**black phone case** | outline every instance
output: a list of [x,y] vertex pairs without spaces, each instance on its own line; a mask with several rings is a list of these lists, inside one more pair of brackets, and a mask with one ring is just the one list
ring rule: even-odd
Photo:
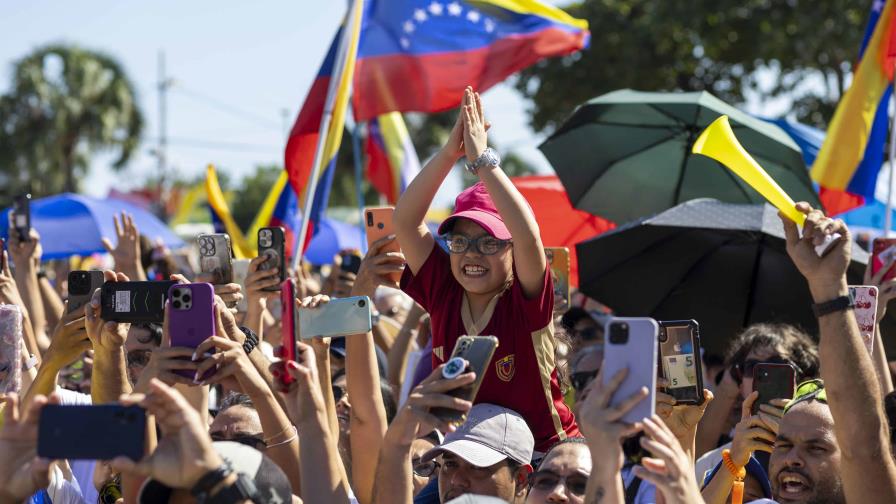
[[30,207],[30,195],[20,195],[15,198],[13,206],[13,211],[17,220],[19,216],[24,215],[26,219],[26,226],[14,226],[19,236],[19,240],[23,242],[29,241],[30,237],[31,222]]
[[151,322],[162,324],[164,320],[164,307],[167,300],[169,288],[178,282],[172,281],[137,281],[135,282],[107,282],[103,284],[101,291],[101,316],[103,320],[109,321],[133,323],[140,322]]
[[[661,336],[666,329],[674,327],[688,327],[691,337],[692,344],[694,349],[693,353],[697,385],[693,388],[667,388],[663,391],[675,398],[677,404],[694,405],[702,405],[705,399],[703,395],[704,385],[702,371],[701,345],[699,329],[699,324],[694,320],[682,320],[678,321],[658,321]],[[658,369],[662,371],[663,346],[663,342],[660,341],[658,356]]]
[[753,415],[758,414],[761,404],[769,404],[772,399],[792,399],[795,389],[795,373],[793,368],[789,364],[765,363],[759,363],[754,367],[753,378],[753,390],[759,392],[759,396],[753,404],[751,411]]
[[362,261],[361,257],[355,254],[342,254],[342,264],[340,267],[341,270],[355,274],[359,273],[360,266]]
[[68,276],[68,298],[67,313],[72,313],[79,310],[83,312],[84,307],[89,303],[96,289],[101,288],[104,282],[104,276],[102,271],[91,270],[93,271],[71,271]]
[[[277,267],[279,271],[278,276],[281,284],[285,280],[286,276],[285,237],[285,230],[281,227],[265,227],[258,230],[258,255],[261,256],[267,254],[271,256],[269,259],[260,265],[259,269],[265,271]],[[276,286],[263,289],[272,292],[276,292],[280,291],[280,284]],[[271,233],[269,242],[264,233],[269,230]]]
[[125,406],[113,404],[105,405],[77,406],[45,405],[41,412],[39,422],[37,452],[39,456],[50,459],[89,460],[109,460],[119,456],[125,456],[134,460],[140,460],[144,453],[146,426],[146,412],[138,406]]
[[[474,337],[462,336],[458,340],[450,358],[461,357],[469,363],[465,372],[476,372],[476,380],[470,385],[444,392],[445,394],[461,398],[468,401],[473,402],[489,368],[491,361],[498,344],[497,338],[493,336],[480,336]],[[458,423],[464,422],[467,415],[455,409],[445,408],[433,408],[429,411],[439,418],[449,422]]]

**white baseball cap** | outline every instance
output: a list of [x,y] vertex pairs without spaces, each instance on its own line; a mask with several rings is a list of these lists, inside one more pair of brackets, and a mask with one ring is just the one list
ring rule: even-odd
[[479,467],[489,467],[508,458],[522,465],[530,465],[534,449],[534,437],[524,419],[515,411],[493,404],[481,403],[474,406],[467,415],[467,420],[455,431],[446,435],[443,443],[425,453],[420,460],[424,462],[432,459],[447,451],[453,453],[473,465]]

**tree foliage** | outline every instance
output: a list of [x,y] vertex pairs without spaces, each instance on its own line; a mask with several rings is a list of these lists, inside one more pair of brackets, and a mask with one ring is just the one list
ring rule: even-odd
[[536,130],[551,130],[564,120],[579,104],[595,96],[621,88],[631,88],[646,91],[707,90],[729,103],[742,104],[749,95],[761,100],[780,99],[787,103],[794,118],[823,128],[829,119],[845,87],[863,35],[870,1],[838,0],[693,0],[685,1],[627,0],[585,0],[563,8],[572,15],[589,20],[592,37],[589,48],[577,54],[545,60],[523,71],[515,83],[516,88],[533,100],[531,123]]

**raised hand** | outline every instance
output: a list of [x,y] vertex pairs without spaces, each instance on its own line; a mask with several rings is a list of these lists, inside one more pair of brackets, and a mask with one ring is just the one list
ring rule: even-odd
[[624,462],[621,441],[637,433],[641,428],[640,423],[630,424],[621,421],[622,417],[648,396],[648,391],[643,388],[630,396],[616,406],[610,406],[610,401],[628,374],[628,369],[622,369],[616,373],[606,385],[602,384],[602,370],[592,384],[592,388],[579,410],[579,425],[588,442],[593,457],[605,457],[601,461],[595,460],[595,464],[604,464],[608,467],[616,467],[616,471],[621,470]]
[[86,332],[86,320],[84,312],[78,311],[68,313],[68,300],[64,305],[63,315],[53,332],[49,347],[44,355],[44,360],[54,362],[61,368],[73,363],[86,351],[92,347]]
[[17,394],[13,393],[6,396],[3,411],[3,423],[0,429],[0,501],[22,502],[40,488],[45,488],[49,483],[49,460],[36,458],[36,451],[38,424],[41,409],[48,403],[59,404],[59,397],[54,395],[49,400],[44,396],[37,394],[25,412]]
[[30,228],[28,241],[21,241],[17,232],[9,233],[8,248],[13,261],[16,267],[28,271],[35,271],[39,268],[42,255],[42,250],[39,233],[34,228]]
[[[265,380],[258,372],[252,363],[248,355],[244,350],[241,342],[229,335],[229,331],[225,326],[225,314],[224,309],[216,303],[215,308],[216,329],[217,335],[209,337],[196,348],[195,353],[196,358],[202,358],[195,373],[195,381],[201,385],[222,383],[228,389],[241,391],[250,395],[268,388]],[[207,378],[203,379],[204,374],[217,367],[214,374]],[[200,357],[215,349],[215,353],[204,358]]]
[[478,93],[474,93],[472,87],[467,87],[464,94],[461,112],[464,127],[463,136],[463,144],[465,153],[468,161],[473,162],[483,153],[488,146],[486,122],[484,115],[481,99]]
[[[754,403],[758,398],[758,392],[754,391],[742,402],[742,413],[741,420],[736,426],[730,452],[731,459],[737,467],[745,467],[754,451],[760,451],[771,452],[776,438],[780,418],[783,414],[783,408],[762,405],[766,410],[752,416],[751,409]],[[775,410],[780,410],[780,415]]]
[[0,251],[0,302],[7,304],[14,304],[24,308],[24,304],[22,300],[14,277],[10,268],[7,251]]
[[124,397],[121,402],[125,404],[138,404],[154,416],[164,434],[155,450],[138,462],[124,457],[118,457],[112,461],[112,466],[115,470],[137,476],[149,477],[173,488],[182,489],[190,489],[207,473],[220,467],[224,463],[214,449],[210,438],[199,414],[178,391],[155,379],[149,385],[149,391],[146,395],[136,394]]
[[[697,426],[702,418],[707,407],[714,397],[709,390],[703,389],[704,400],[701,405],[691,405],[677,404],[674,397],[659,390],[656,391],[656,412],[679,441],[687,448],[685,440],[689,443],[696,434]],[[657,378],[657,388],[665,387],[665,379]]]
[[[110,351],[118,350],[124,345],[130,325],[129,323],[120,323],[112,321],[104,321],[101,317],[101,290],[97,289],[94,293],[89,304],[85,306],[86,316],[86,322],[85,326],[87,334],[95,351],[105,350]],[[106,282],[125,282],[130,281],[125,274],[109,271],[104,271],[104,278]]]
[[403,272],[406,260],[404,255],[400,252],[383,252],[384,248],[396,240],[395,236],[391,235],[376,241],[372,244],[366,256],[363,260],[351,290],[351,295],[356,296],[366,295],[373,300],[377,287],[381,285],[396,288],[399,284],[394,281],[392,275]]
[[108,238],[104,237],[101,240],[108,253],[114,258],[116,270],[124,272],[138,280],[146,280],[140,260],[141,256],[140,235],[132,216],[122,212],[120,216],[113,216],[117,241],[114,247]]
[[247,301],[250,305],[254,304],[278,297],[280,293],[279,289],[271,291],[266,289],[280,286],[279,271],[277,267],[265,270],[259,268],[268,260],[268,255],[262,255],[251,260],[248,266],[248,272],[244,282],[246,293]]
[[[827,217],[819,210],[813,209],[807,202],[796,203],[796,209],[807,216],[801,235],[797,225],[783,214],[779,214],[782,220],[787,244],[785,248],[799,270],[807,280],[813,296],[822,298],[815,301],[829,301],[830,292],[845,291],[846,283],[845,274],[850,262],[852,240],[848,229],[842,220],[834,220]],[[824,243],[827,237],[838,232],[841,236],[837,243],[832,244],[826,254],[820,258],[815,251],[815,247]]]
[[666,504],[694,504],[703,502],[695,477],[691,458],[684,451],[672,432],[657,415],[644,420],[643,425],[645,436],[641,438],[640,445],[653,456],[642,458],[642,465],[634,468],[635,474],[642,479],[654,484],[662,494]]

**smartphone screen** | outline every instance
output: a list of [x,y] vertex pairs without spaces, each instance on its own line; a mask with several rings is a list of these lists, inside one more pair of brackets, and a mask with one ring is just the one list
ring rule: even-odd
[[896,267],[894,267],[894,261],[896,261],[896,239],[890,238],[877,238],[873,240],[872,253],[872,275],[876,275],[882,268],[889,268],[882,279],[884,281],[896,278]]
[[759,363],[754,367],[753,376],[753,390],[760,393],[752,408],[752,414],[757,414],[762,404],[769,404],[772,399],[792,399],[795,389],[795,373],[793,367],[788,364],[774,363]]
[[878,290],[877,286],[849,286],[850,293],[854,300],[854,312],[864,344],[870,355],[873,351],[874,335],[877,314]]
[[113,404],[76,406],[45,405],[42,410],[39,421],[37,451],[38,455],[49,459],[92,460],[110,460],[119,456],[125,456],[135,460],[142,458],[144,451],[144,442],[146,431],[146,412],[138,406],[125,406]]
[[695,321],[676,321],[674,322],[659,322],[660,360],[662,375],[667,380],[666,393],[674,397],[680,404],[703,404],[703,389],[698,326]]

